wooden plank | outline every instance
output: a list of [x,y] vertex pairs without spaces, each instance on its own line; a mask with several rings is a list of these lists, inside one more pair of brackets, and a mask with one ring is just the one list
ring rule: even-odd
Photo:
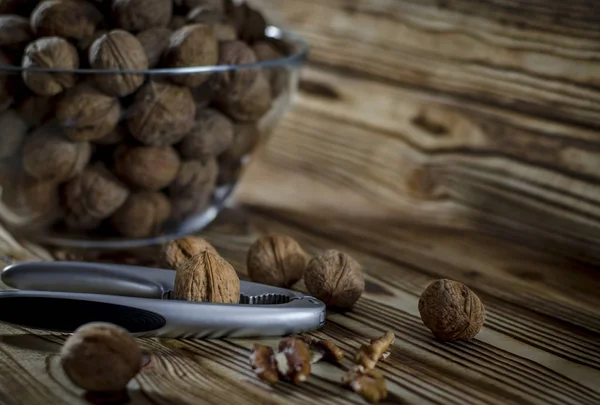
[[[340,217],[363,217],[434,224],[457,228],[482,230],[541,249],[555,251],[590,262],[600,263],[600,191],[597,164],[600,160],[600,140],[596,132],[470,103],[458,104],[445,97],[434,97],[368,80],[308,67],[303,73],[302,92],[294,108],[250,168],[238,194],[245,201],[266,207],[316,214],[320,212],[335,213]],[[374,95],[371,101],[365,101],[365,95]],[[255,192],[256,183],[260,185],[262,192]]]
[[[329,310],[326,328],[309,334],[334,340],[349,359],[363,342],[387,330],[395,331],[397,337],[391,356],[380,366],[388,380],[390,392],[389,404],[594,404],[600,401],[600,337],[597,290],[600,284],[591,267],[582,267],[572,273],[567,261],[471,232],[453,232],[424,227],[395,230],[392,244],[381,243],[389,235],[379,223],[354,228],[350,225],[339,226],[342,232],[320,218],[298,217],[292,214],[229,209],[203,235],[231,262],[242,277],[246,275],[245,258],[249,245],[261,234],[283,233],[293,236],[313,255],[329,247],[346,251],[362,264],[367,275],[367,290],[353,311],[344,314]],[[316,364],[312,377],[300,387],[284,383],[271,387],[255,379],[247,361],[253,339],[219,340],[140,339],[142,346],[150,361],[128,387],[133,404],[216,404],[223,403],[274,404],[362,404],[362,399],[338,385],[343,371],[326,364]],[[51,403],[81,403],[82,392],[67,381],[58,363],[57,352],[67,336],[17,329],[2,324],[0,328],[0,360],[5,366],[0,389],[12,402],[16,392],[31,386],[38,387],[27,395],[28,405]],[[419,293],[432,279],[444,276],[467,282],[478,294],[486,306],[488,317],[484,328],[473,342],[443,343],[435,341],[419,319],[417,305]],[[573,291],[560,289],[562,280],[568,280]],[[568,315],[564,320],[556,309],[558,302]],[[278,339],[264,339],[262,343],[274,345]],[[508,271],[517,263],[519,271]],[[302,291],[304,287],[300,282],[295,288]]]
[[580,0],[572,2],[525,0],[425,0],[251,0],[253,4],[265,11],[271,20],[297,31],[310,42],[310,62],[352,72],[361,77],[375,77],[387,82],[417,87],[436,93],[451,94],[468,101],[505,107],[509,109],[555,120],[600,127],[600,8],[596,1]]

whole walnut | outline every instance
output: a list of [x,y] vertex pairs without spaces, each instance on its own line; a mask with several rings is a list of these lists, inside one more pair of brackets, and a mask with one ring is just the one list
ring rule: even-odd
[[136,93],[131,110],[130,115],[127,121],[128,128],[134,138],[146,145],[153,146],[168,146],[179,142],[191,129],[194,124],[194,117],[197,110],[189,88],[170,84],[165,82],[149,81]]
[[[264,69],[264,73],[268,78],[272,92],[272,96],[275,97],[279,95],[286,87],[289,81],[289,76],[288,71],[284,68],[277,68],[273,67]],[[268,61],[281,59],[285,57],[285,53],[275,45],[274,41],[263,40],[255,43],[252,48],[254,51],[259,61]]]
[[172,32],[169,28],[161,27],[156,27],[148,29],[137,34],[137,38],[142,45],[146,53],[149,67],[153,68],[159,65],[163,54],[169,45]]
[[55,117],[59,124],[63,127],[64,131],[72,140],[79,141],[93,141],[103,138],[114,130],[121,116],[121,109],[119,101],[117,98],[109,96],[86,83],[81,83],[67,91],[58,101],[56,106]]
[[180,160],[178,155],[174,149],[169,147],[132,146],[134,147],[126,147],[117,151],[115,158],[115,171],[122,180],[133,187],[153,191],[158,191],[168,186],[176,179],[180,166]]
[[250,279],[255,282],[279,287],[288,288],[303,278],[309,257],[296,240],[286,235],[268,235],[257,239],[250,247],[247,256],[247,268]]
[[132,32],[138,32],[152,28],[165,27],[169,24],[173,14],[173,0],[113,0],[112,5],[113,16],[117,26],[122,29]]
[[27,133],[27,124],[14,110],[10,109],[0,113],[0,159],[8,158],[18,153],[22,145]]
[[197,236],[186,236],[165,243],[161,248],[161,260],[166,268],[175,269],[182,268],[188,260],[189,260],[194,256],[206,250],[216,255],[219,255],[217,251],[209,242],[202,238]]
[[238,37],[245,42],[252,43],[257,40],[264,38],[266,27],[266,22],[262,14],[244,2],[231,1],[226,3],[226,11],[229,21],[235,26],[238,33]]
[[233,124],[228,118],[218,111],[210,108],[201,110],[196,114],[196,120],[194,126],[190,132],[179,145],[179,149],[183,158],[190,159],[196,159],[204,161],[210,157],[218,156],[230,147],[233,142],[234,131]]
[[212,75],[208,80],[201,85],[191,89],[191,91],[196,107],[196,113],[210,106],[216,90],[216,75]]
[[49,96],[28,96],[20,101],[16,108],[19,114],[30,128],[37,128],[44,124],[48,123],[51,118],[52,120],[54,113],[54,106],[56,101],[55,97]]
[[174,293],[175,299],[188,301],[233,304],[239,303],[240,295],[240,281],[237,274],[231,265],[220,256],[206,250],[197,254],[191,258],[180,268],[176,268],[176,273],[174,287]]
[[33,11],[30,18],[31,25],[35,34],[39,37],[61,37],[65,39],[72,39],[77,41],[84,40],[93,36],[97,26],[103,19],[102,14],[90,3],[86,1],[62,0],[45,0],[39,2]]
[[60,363],[66,375],[74,384],[83,389],[92,392],[118,392],[125,389],[130,380],[138,374],[142,366],[142,352],[134,337],[125,329],[115,325],[107,323],[93,322],[84,325],[75,330],[73,334],[66,340],[60,351]]
[[270,84],[266,75],[261,71],[253,82],[247,88],[236,88],[226,93],[220,93],[216,96],[215,101],[216,105],[224,112],[233,119],[240,122],[252,122],[257,121],[268,112],[272,104],[272,93]]
[[[217,65],[219,54],[217,38],[211,26],[200,24],[191,24],[183,27],[173,32],[170,38],[170,43],[163,57],[163,62],[166,67],[176,68]],[[170,76],[170,79],[177,84],[189,87],[196,87],[208,80],[210,74],[202,73],[197,74],[175,75]]]
[[433,282],[424,290],[420,297],[418,305],[419,312],[424,325],[428,327],[436,338],[443,341],[469,340],[475,337],[482,328],[485,318],[485,308],[478,296],[465,285],[455,281],[442,279]]
[[25,170],[34,178],[41,181],[51,181],[59,183],[71,179],[80,173],[90,160],[91,154],[91,147],[89,143],[85,142],[77,142],[67,139],[60,129],[51,125],[47,125],[37,129],[30,135],[26,139],[23,148],[23,165]]
[[[55,37],[44,37],[31,42],[25,49],[22,65],[25,68],[77,69],[79,66],[79,57],[76,48],[63,38]],[[76,77],[75,73],[32,72],[25,70],[22,74],[23,80],[29,89],[38,95],[47,96],[53,96],[75,85]]]
[[[95,69],[116,70],[144,70],[148,69],[148,60],[144,48],[138,39],[132,34],[123,30],[117,29],[108,32],[99,38],[90,46],[89,57],[90,66]],[[127,96],[135,92],[144,82],[144,74],[120,73],[105,73],[95,75],[95,81],[98,88],[107,94],[117,97],[122,97]]]
[[181,222],[195,215],[199,215],[209,208],[212,201],[213,193],[207,193],[198,197],[194,196],[170,196],[171,206],[172,207],[170,220],[176,222]]
[[214,24],[213,28],[216,36],[219,42],[238,40],[236,29],[230,24],[224,23]]
[[69,228],[80,230],[90,230],[98,227],[101,222],[115,213],[125,202],[130,194],[129,190],[119,181],[101,164],[96,164],[87,167],[84,171],[65,185],[64,194],[65,222]]
[[188,22],[197,23],[208,24],[212,25],[221,22],[224,18],[224,6],[222,1],[214,1],[200,0],[196,2],[190,2],[189,11],[186,17]]
[[33,39],[33,35],[29,19],[18,15],[0,15],[0,47],[7,49],[7,48],[17,50],[21,49]]
[[[228,93],[233,92],[238,93],[243,90],[249,88],[256,79],[260,72],[260,68],[244,68],[216,73],[216,86],[217,91],[221,97],[225,97]],[[258,59],[252,48],[242,41],[238,40],[228,40],[219,43],[219,56],[218,65],[244,65],[256,63]]]
[[323,253],[312,258],[309,262],[304,274],[304,282],[309,292],[329,306],[347,309],[352,308],[363,292],[365,287],[365,281],[361,265],[349,255],[335,250],[328,250]]
[[177,175],[173,181],[169,186],[169,195],[175,197],[188,197],[193,198],[199,201],[203,201],[211,197],[215,187],[218,171],[217,161],[213,158],[207,160],[206,163],[194,160],[185,161],[181,163]]
[[126,128],[122,125],[118,125],[109,133],[103,137],[99,139],[94,140],[93,143],[97,145],[115,145],[120,144],[124,142],[128,136],[128,132]]
[[170,202],[162,193],[156,192],[140,192],[131,194],[123,206],[117,210],[111,218],[111,223],[116,230],[123,236],[131,238],[139,238],[153,236],[159,233],[166,220],[169,218],[171,209]]
[[218,159],[219,163],[219,175],[217,181],[219,185],[224,184],[231,184],[237,180],[242,170],[244,158],[257,146],[260,140],[260,133],[255,124],[234,124],[234,135],[233,142],[230,148],[220,155]]
[[[0,111],[7,109],[14,101],[13,93],[11,90],[10,85],[12,80],[12,76],[7,73],[0,73]],[[10,66],[12,65],[5,53],[0,49],[0,67],[5,66]]]

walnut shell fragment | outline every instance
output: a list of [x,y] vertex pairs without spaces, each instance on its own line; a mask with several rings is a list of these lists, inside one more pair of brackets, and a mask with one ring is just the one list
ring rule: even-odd
[[276,361],[275,360],[275,355],[272,347],[256,343],[255,343],[252,348],[250,359],[250,364],[256,375],[262,380],[270,384],[274,384],[278,382],[279,378]]
[[[76,48],[64,39],[57,37],[44,37],[31,42],[25,49],[22,64],[23,68],[67,69],[77,69],[79,66],[79,57]],[[30,90],[39,95],[46,96],[53,96],[75,85],[76,79],[75,73],[35,72],[26,70],[22,72],[22,79]]]
[[312,258],[309,262],[304,274],[304,281],[309,292],[329,306],[348,309],[352,307],[363,293],[365,286],[365,282],[362,268],[358,262],[350,256],[344,253],[333,250],[328,250],[323,253]]
[[13,110],[7,110],[0,113],[0,159],[8,158],[16,154],[21,148],[27,132],[27,123]]
[[86,390],[94,392],[117,392],[125,389],[130,380],[136,376],[142,367],[142,351],[133,336],[126,330],[113,324],[95,322],[86,324],[80,327],[70,336],[62,347],[60,353],[60,363],[68,378],[76,385]]
[[375,368],[379,360],[385,359],[389,354],[388,350],[395,340],[395,335],[389,331],[382,336],[376,339],[371,340],[370,345],[362,345],[358,352],[357,352],[354,360],[356,364],[363,366],[367,370]]
[[436,338],[443,341],[469,340],[475,337],[481,329],[485,320],[485,308],[477,295],[465,285],[459,282],[445,279],[441,279],[433,282],[424,290],[420,297],[418,307],[422,321],[431,331]]
[[169,45],[172,32],[169,28],[163,27],[154,27],[138,33],[136,37],[140,42],[146,53],[148,61],[148,66],[152,68],[156,67],[160,62],[163,54]]
[[180,152],[182,156],[187,159],[197,159],[205,162],[210,156],[218,156],[230,147],[233,143],[234,129],[232,122],[224,115],[216,110],[208,108],[197,112],[195,124],[189,134],[184,138],[179,147]]
[[360,366],[358,366],[350,371],[345,378],[344,384],[360,395],[367,401],[371,403],[376,403],[386,399],[388,394],[387,386],[385,378],[382,373],[374,369],[366,370]]
[[303,250],[299,243],[292,238],[286,235],[266,235],[256,240],[250,247],[247,256],[247,263],[248,275],[252,281],[259,283],[286,288],[290,287],[302,278],[309,258],[308,254]]
[[39,3],[32,12],[30,19],[33,30],[38,37],[46,37],[53,36],[76,40],[84,40],[93,36],[97,25],[102,19],[102,14],[90,3],[86,1],[60,0],[44,0]]
[[64,188],[66,213],[65,220],[68,227],[72,229],[85,230],[96,228],[101,221],[108,218],[118,210],[125,202],[130,194],[128,189],[113,176],[101,165],[94,165],[87,168],[78,176],[67,183]]
[[55,117],[65,132],[72,140],[79,141],[92,141],[101,139],[111,133],[115,128],[121,116],[121,107],[118,99],[107,95],[86,83],[82,83],[68,90],[59,100],[56,106]]
[[131,238],[139,238],[152,236],[158,233],[170,215],[171,208],[169,200],[161,193],[155,192],[140,192],[131,194],[127,200],[115,213],[111,218],[111,223],[116,230],[123,236]]
[[76,142],[68,140],[62,133],[60,129],[49,126],[45,126],[39,128],[26,138],[23,148],[23,165],[25,170],[33,177],[41,181],[53,181],[58,183],[69,180],[81,172],[90,160],[91,154],[91,147],[89,143],[85,142]]
[[229,263],[219,256],[206,250],[189,259],[184,266],[176,270],[176,274],[174,288],[174,293],[175,299],[198,302],[205,302],[229,304],[235,304],[239,303],[240,295],[240,281],[234,269]]
[[168,146],[180,142],[194,125],[194,119],[196,112],[195,104],[189,88],[178,86],[163,82],[149,81],[136,93],[127,124],[128,128],[134,138],[149,146]]
[[311,355],[308,347],[302,339],[290,337],[280,341],[279,348],[279,353],[275,354],[275,359],[278,371],[281,377],[296,384],[304,383],[311,373]]
[[137,32],[153,28],[166,27],[169,23],[173,14],[173,0],[113,0],[112,5],[113,16],[117,26],[122,29],[132,32]]
[[136,146],[134,147],[127,147],[117,150],[115,158],[115,170],[118,176],[125,182],[133,187],[153,191],[158,191],[170,185],[175,179],[179,170],[180,162],[178,155],[173,148],[167,147],[163,148],[146,146]]
[[[148,60],[144,48],[138,39],[132,34],[123,30],[117,29],[108,32],[100,37],[91,45],[89,53],[89,60],[91,67],[95,69],[114,70],[148,70]],[[135,73],[104,73],[95,75],[95,81],[98,88],[109,95],[117,97],[125,97],[135,92],[144,83],[144,75]]]
[[[177,30],[171,35],[169,47],[167,49],[163,58],[165,66],[173,68],[178,68],[200,66],[211,66],[217,64],[219,52],[217,38],[211,26],[202,24],[189,24]],[[202,73],[178,75],[170,75],[170,80],[177,84],[189,87],[195,87],[204,83],[210,76],[210,74]]]
[[197,236],[186,236],[188,237],[179,238],[164,244],[161,250],[161,254],[162,260],[166,267],[172,269],[178,269],[183,267],[191,258],[204,251],[208,251],[215,255],[220,255],[217,251],[209,242],[202,238]]

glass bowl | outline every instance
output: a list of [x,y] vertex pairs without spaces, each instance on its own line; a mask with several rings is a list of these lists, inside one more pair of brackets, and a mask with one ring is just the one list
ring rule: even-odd
[[[278,123],[291,107],[297,90],[300,70],[306,59],[308,46],[299,36],[274,26],[267,26],[264,52],[256,63],[141,70],[123,70],[24,68],[5,63],[0,69],[0,79],[5,89],[0,100],[0,122],[5,140],[0,145],[0,220],[12,233],[49,246],[104,249],[127,249],[157,244],[202,230],[213,221],[222,209],[255,151],[268,140]],[[143,82],[135,92],[122,97],[98,94],[99,83],[114,79],[125,85],[138,79]],[[34,93],[25,83],[25,79],[52,81],[67,88],[58,95],[47,97]],[[180,78],[189,78],[207,76],[198,87],[180,85]],[[232,86],[224,97],[221,83],[236,80],[247,87]],[[246,87],[257,88],[254,95],[246,96]],[[262,77],[263,86],[251,85]]]

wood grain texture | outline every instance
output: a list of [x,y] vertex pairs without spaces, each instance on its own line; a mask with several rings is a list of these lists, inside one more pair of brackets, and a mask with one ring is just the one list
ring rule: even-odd
[[264,8],[272,19],[296,30],[311,43],[310,58],[311,62],[398,84],[413,86],[432,92],[451,94],[469,101],[506,107],[512,110],[561,121],[600,127],[600,8],[594,0],[580,0],[572,2],[524,0],[330,0],[252,0],[254,4]]
[[[203,235],[236,269],[242,278],[246,276],[245,259],[248,248],[260,235],[282,233],[293,236],[312,256],[331,247],[349,253],[362,264],[366,273],[367,289],[355,308],[346,314],[328,310],[327,326],[308,335],[334,340],[345,353],[345,367],[361,344],[389,329],[397,335],[390,357],[379,366],[387,378],[390,395],[386,404],[596,404],[600,399],[600,329],[598,311],[600,299],[596,293],[600,285],[593,268],[570,262],[468,231],[452,232],[438,228],[404,227],[382,232],[381,228],[330,223],[287,212],[228,209]],[[339,385],[343,371],[329,364],[317,364],[307,383],[297,386],[281,383],[271,387],[256,379],[247,361],[254,340],[139,339],[149,362],[128,388],[132,404],[212,404],[233,403],[256,404],[364,404],[364,400]],[[67,336],[0,325],[0,362],[4,371],[0,380],[3,404],[84,404],[83,393],[67,380],[59,364],[57,354]],[[472,342],[438,343],[420,321],[417,306],[418,297],[429,282],[440,277],[449,277],[467,283],[480,297],[486,306],[488,318],[482,332]],[[263,339],[261,343],[275,345],[278,339]],[[305,291],[302,281],[294,289]]]

